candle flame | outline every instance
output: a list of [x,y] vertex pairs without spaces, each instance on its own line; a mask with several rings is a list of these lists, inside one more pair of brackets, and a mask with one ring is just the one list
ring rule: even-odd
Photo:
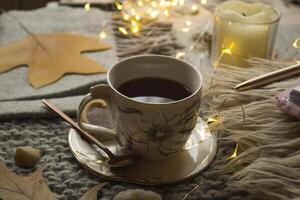
[[237,143],[233,152],[227,159],[228,160],[232,159],[236,157],[237,157],[239,144]]
[[185,55],[185,53],[183,52],[178,52],[175,57],[178,59],[182,59]]
[[103,39],[107,37],[107,35],[105,31],[103,30],[102,30],[99,35],[99,38]]
[[91,7],[91,4],[89,3],[87,3],[84,5],[85,11],[90,11]]
[[118,30],[120,32],[125,35],[128,35],[128,31],[123,27],[119,27]]

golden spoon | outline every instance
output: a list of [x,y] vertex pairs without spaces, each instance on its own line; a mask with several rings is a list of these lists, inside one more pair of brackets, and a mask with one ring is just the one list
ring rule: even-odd
[[42,99],[42,102],[53,112],[57,114],[73,128],[76,129],[79,134],[86,140],[94,144],[99,147],[99,148],[105,152],[109,159],[106,162],[107,165],[111,167],[120,167],[136,163],[140,158],[141,157],[131,155],[129,156],[121,156],[113,154],[107,147],[89,133],[81,129],[75,121],[74,121],[64,113],[46,99]]

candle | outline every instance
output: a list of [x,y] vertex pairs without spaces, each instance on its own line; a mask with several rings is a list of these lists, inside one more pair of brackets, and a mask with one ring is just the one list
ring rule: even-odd
[[280,14],[269,5],[261,3],[248,3],[234,0],[232,1],[228,1],[216,7],[214,21],[213,49],[212,56],[214,65],[221,63],[245,67],[250,65],[245,61],[252,57],[270,58],[272,55],[277,29],[278,22],[280,18]]

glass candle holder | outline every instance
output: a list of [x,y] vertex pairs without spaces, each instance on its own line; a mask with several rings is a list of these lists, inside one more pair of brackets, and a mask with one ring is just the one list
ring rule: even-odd
[[280,18],[280,13],[269,5],[260,3],[249,3],[238,1],[228,1],[216,7],[214,18],[214,31],[212,45],[212,61],[214,66],[221,64],[227,64],[242,67],[248,67],[247,59],[254,57],[258,57],[270,59],[272,56],[278,25]]

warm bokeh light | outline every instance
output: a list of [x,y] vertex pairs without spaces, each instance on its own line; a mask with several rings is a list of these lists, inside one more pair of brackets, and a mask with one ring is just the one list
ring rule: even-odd
[[142,0],[138,0],[137,2],[138,6],[142,7],[144,4]]
[[185,22],[187,26],[191,26],[192,22],[190,20],[186,20],[186,22]]
[[[178,10],[185,4],[185,0],[125,0],[121,3],[120,1],[116,1],[115,5],[119,11],[121,10],[122,19],[129,23],[130,27],[128,29],[129,32],[135,33],[139,32],[144,24],[146,24],[160,17],[169,17],[178,15]],[[189,32],[191,28],[191,21],[187,19],[184,27],[180,29],[184,32]],[[195,1],[195,3],[192,3],[190,9],[193,11],[198,11],[199,8]]]
[[91,4],[89,3],[87,3],[84,5],[85,11],[90,11],[91,7]]
[[118,10],[122,10],[123,8],[122,4],[118,2],[116,2],[115,5]]
[[201,0],[201,4],[204,5],[206,5],[207,4],[207,0]]
[[232,50],[230,48],[226,48],[222,50],[221,55],[227,54],[232,55]]
[[105,31],[103,29],[99,34],[99,38],[103,39],[107,37],[107,35]]
[[196,5],[192,5],[191,10],[193,11],[197,11],[198,10],[198,6]]
[[233,152],[227,159],[229,160],[234,158],[237,157],[238,153],[238,150],[239,144],[237,143]]
[[293,45],[294,48],[299,49],[300,49],[299,43],[300,39],[300,37],[296,39],[295,40],[292,45]]
[[207,123],[210,124],[212,123],[217,122],[218,118],[216,117],[210,117],[207,119]]
[[137,35],[139,33],[141,26],[137,24],[138,25],[132,26],[131,25],[130,30],[133,34]]
[[128,35],[128,31],[123,27],[119,27],[118,30],[120,32],[125,35]]
[[183,27],[181,30],[184,32],[189,32],[190,30],[190,28],[188,27]]
[[164,13],[165,16],[168,17],[170,16],[170,14],[169,10],[165,10]]
[[175,57],[178,59],[180,59],[184,58],[185,54],[184,52],[178,52]]
[[123,20],[128,21],[130,19],[130,15],[129,15],[125,13],[123,13]]

